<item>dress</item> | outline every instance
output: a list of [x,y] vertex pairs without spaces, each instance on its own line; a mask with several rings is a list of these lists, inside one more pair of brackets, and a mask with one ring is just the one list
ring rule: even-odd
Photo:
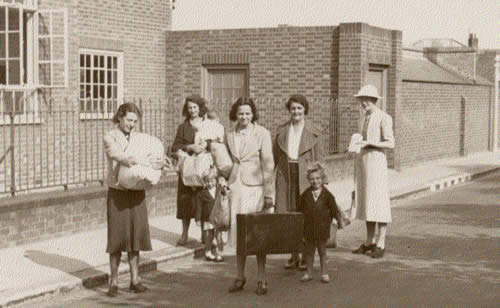
[[[138,251],[147,251],[152,250],[149,227],[147,207],[146,206],[146,194],[144,190],[128,190],[120,186],[117,181],[120,163],[126,161],[127,157],[125,151],[129,142],[121,130],[116,129],[107,133],[104,137],[104,146],[108,163],[108,174],[107,183],[108,187],[107,204],[107,224],[108,238],[106,252],[111,253]],[[129,136],[130,141],[137,135],[133,131]]]
[[[387,161],[385,152],[383,149],[372,147],[365,147],[361,151],[356,160],[355,172],[356,192],[356,199],[355,218],[360,220],[389,223],[392,222],[390,201],[389,197]],[[376,142],[386,142],[390,147],[394,147],[394,139],[392,125],[392,119],[388,114],[376,108],[371,115],[362,118],[360,122],[360,131],[364,140]]]
[[272,197],[274,193],[272,186],[272,171],[274,167],[272,156],[272,143],[270,134],[266,129],[254,123],[248,130],[246,134],[233,132],[229,133],[227,137],[230,141],[228,146],[235,165],[229,179],[230,195],[231,222],[228,243],[232,247],[236,247],[236,215],[241,214],[254,213],[262,210],[264,201],[264,197]]
[[[194,218],[195,212],[195,201],[194,197],[195,197],[200,188],[194,188],[183,185],[182,176],[178,176],[177,203],[177,210],[176,217],[179,219],[189,219]],[[196,133],[194,127],[190,123],[188,119],[180,125],[179,125],[176,136],[171,148],[171,152],[174,153],[180,149],[185,151],[185,147],[194,143]]]

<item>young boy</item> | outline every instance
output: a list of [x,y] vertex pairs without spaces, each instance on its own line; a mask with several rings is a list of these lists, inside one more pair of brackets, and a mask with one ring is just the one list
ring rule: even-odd
[[331,224],[334,217],[339,221],[341,213],[338,212],[336,202],[334,196],[328,191],[324,185],[328,182],[324,167],[319,162],[314,162],[307,170],[307,177],[311,186],[300,196],[298,204],[298,211],[303,213],[304,217],[304,228],[305,248],[307,271],[301,279],[302,282],[312,281],[312,273],[315,251],[317,248],[320,259],[321,273],[321,282],[326,283],[331,282],[326,267],[326,243],[329,237]]
[[223,262],[224,260],[222,256],[218,254],[216,248],[216,255],[212,254],[212,244],[214,237],[217,242],[217,247],[220,251],[223,244],[219,242],[221,239],[214,227],[210,222],[210,215],[213,209],[217,191],[217,170],[211,167],[203,176],[203,180],[205,184],[204,189],[199,192],[196,197],[196,213],[195,218],[197,226],[202,226],[202,232],[204,233],[205,243],[205,259],[208,261]]

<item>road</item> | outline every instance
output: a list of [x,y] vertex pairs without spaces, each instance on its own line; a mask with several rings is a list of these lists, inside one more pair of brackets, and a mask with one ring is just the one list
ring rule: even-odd
[[256,258],[250,257],[247,263],[247,284],[243,292],[236,294],[228,294],[227,289],[231,283],[235,266],[234,256],[228,256],[223,264],[208,263],[203,260],[183,260],[162,264],[157,271],[143,274],[143,280],[150,289],[147,293],[138,295],[128,292],[128,276],[121,277],[121,296],[112,299],[105,296],[106,286],[90,290],[83,289],[64,294],[59,294],[25,303],[25,307],[108,307],[129,306],[194,307],[384,307],[499,307],[500,264],[498,257],[500,233],[499,225],[500,183],[500,171],[469,184],[411,199],[395,202],[393,209],[393,222],[390,226],[387,239],[387,251],[383,259],[375,260],[365,256],[353,255],[350,251],[362,242],[365,232],[362,222],[355,222],[337,235],[340,248],[328,250],[328,266],[332,283],[323,285],[319,280],[318,264],[315,265],[314,280],[306,284],[299,282],[302,272],[284,270],[283,265],[287,257],[282,255],[270,257],[267,265],[269,292],[267,296],[257,296],[254,292],[256,285]]

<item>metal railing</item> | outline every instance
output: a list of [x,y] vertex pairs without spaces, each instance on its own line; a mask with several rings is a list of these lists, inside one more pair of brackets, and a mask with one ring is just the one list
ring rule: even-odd
[[[36,94],[26,92],[20,99],[22,103],[6,104],[5,96],[12,94],[0,88],[0,197],[56,187],[66,189],[75,186],[96,185],[103,184],[106,174],[106,159],[102,139],[104,134],[114,126],[111,121],[112,113],[103,113],[81,110],[82,105],[78,99],[64,98],[59,99],[51,98],[42,101]],[[126,102],[134,102],[141,108],[143,115],[138,129],[159,138],[167,148],[172,144],[178,126],[183,120],[182,114],[183,100],[167,99],[125,99]],[[332,99],[311,100],[312,109],[308,117],[319,127],[323,128],[323,143],[327,152],[334,153],[337,149],[341,115],[337,101]],[[289,115],[284,108],[286,99],[260,99],[255,102],[259,110],[260,119],[259,123],[274,132],[276,127],[288,119]],[[219,101],[212,104],[217,112],[221,123],[229,130],[233,125],[228,119],[231,102]]]

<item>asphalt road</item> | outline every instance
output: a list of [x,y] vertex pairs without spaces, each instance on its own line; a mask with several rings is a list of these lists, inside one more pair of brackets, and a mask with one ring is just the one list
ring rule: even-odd
[[237,294],[228,294],[227,289],[231,283],[235,267],[234,257],[226,257],[226,262],[222,264],[209,263],[202,260],[183,260],[162,264],[157,271],[143,274],[143,280],[150,289],[147,293],[138,295],[128,292],[128,276],[121,277],[121,296],[112,299],[105,296],[107,287],[103,286],[92,290],[84,289],[40,299],[23,305],[29,307],[114,307],[125,306],[202,307],[411,307],[500,307],[500,263],[498,258],[500,233],[499,225],[500,217],[500,171],[475,181],[475,182],[413,199],[398,201],[393,208],[393,223],[389,228],[386,254],[383,259],[375,260],[365,256],[353,255],[350,250],[357,247],[363,241],[365,229],[360,221],[337,233],[340,248],[328,250],[328,267],[332,283],[324,284],[319,281],[319,264],[315,265],[314,280],[306,284],[299,282],[303,272],[283,270],[283,265],[288,256],[270,256],[267,267],[269,292],[266,296],[258,296],[254,293],[256,286],[256,265],[255,258],[250,257],[247,263],[247,284],[244,291]]

